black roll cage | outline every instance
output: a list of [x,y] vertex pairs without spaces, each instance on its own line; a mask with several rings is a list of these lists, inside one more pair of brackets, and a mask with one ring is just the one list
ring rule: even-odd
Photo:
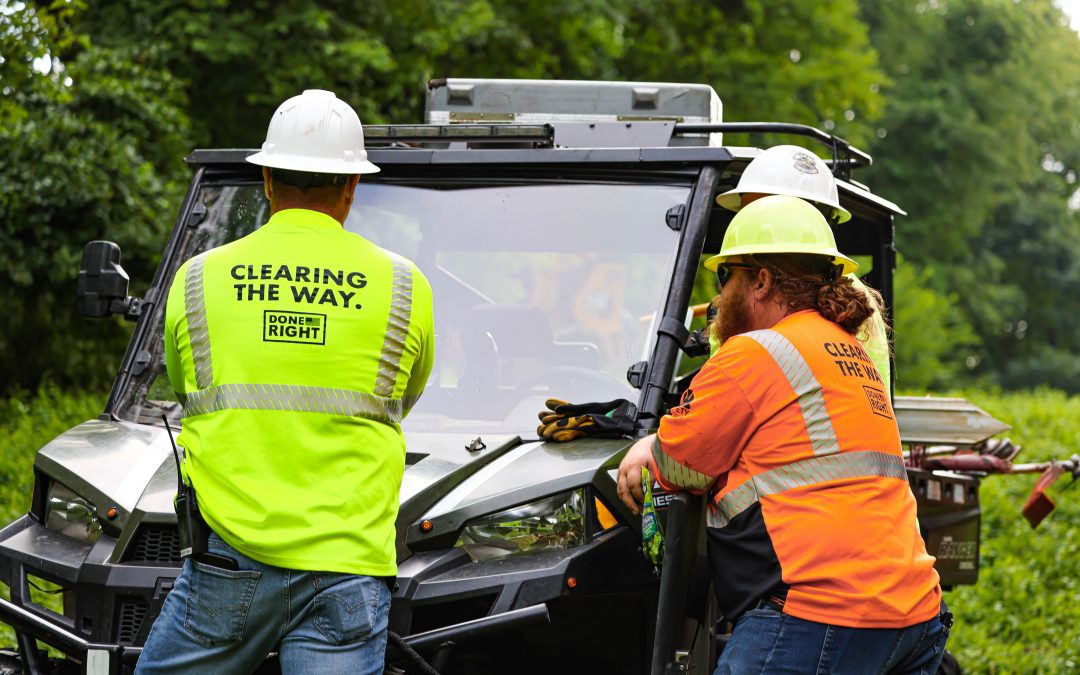
[[[545,182],[637,182],[694,181],[685,213],[677,224],[680,234],[657,337],[652,352],[635,384],[641,388],[639,429],[651,429],[659,418],[685,335],[679,330],[689,303],[700,252],[718,249],[721,237],[732,214],[713,206],[715,194],[734,184],[751,155],[737,156],[732,148],[695,146],[580,149],[522,147],[504,148],[424,148],[392,146],[370,148],[369,157],[377,164],[395,170],[394,180],[511,181],[542,177]],[[262,181],[257,167],[244,161],[255,150],[229,149],[221,150],[194,150],[185,160],[197,168],[144,301],[146,306],[136,325],[102,416],[111,420],[139,365],[140,352],[153,322],[154,308],[166,296],[165,280],[180,261],[176,260],[185,229],[201,222],[206,213],[197,196],[203,187],[218,185],[256,184]],[[872,231],[860,234],[875,261],[870,283],[882,292],[891,315],[892,302],[892,270],[895,264],[892,221],[899,208],[854,184],[842,183],[842,194],[852,198],[844,203],[859,221],[869,221]],[[795,133],[786,125],[750,123],[718,125],[676,125],[676,132],[697,133],[720,131],[755,133],[776,132]],[[862,164],[870,161],[856,155],[845,161]],[[841,153],[853,150],[845,143],[835,146]],[[832,140],[836,139],[810,127],[804,127]]]

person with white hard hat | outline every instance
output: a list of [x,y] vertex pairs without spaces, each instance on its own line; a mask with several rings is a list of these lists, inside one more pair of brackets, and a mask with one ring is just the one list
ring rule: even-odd
[[[765,150],[747,166],[735,188],[717,196],[716,201],[718,205],[735,212],[760,198],[770,195],[788,195],[814,203],[832,227],[851,220],[851,213],[840,205],[838,190],[833,174],[823,160],[807,149],[792,145],[779,145]],[[858,330],[856,336],[883,378],[887,391],[891,391],[891,353],[887,329],[882,310],[883,303],[879,293],[863,284],[856,274],[850,274],[853,284],[867,295],[874,310],[873,314]]]
[[153,624],[137,666],[137,673],[251,673],[275,650],[284,673],[383,673],[392,580],[396,574],[395,526],[406,450],[400,423],[421,394],[431,370],[434,347],[431,287],[416,265],[344,229],[360,175],[380,171],[367,159],[361,122],[352,108],[329,91],[309,90],[284,102],[273,115],[263,147],[247,160],[261,167],[271,218],[251,235],[188,259],[176,273],[167,299],[165,341],[168,376],[185,410],[179,444],[184,447],[182,494],[196,500],[202,539],[185,543],[183,570]]

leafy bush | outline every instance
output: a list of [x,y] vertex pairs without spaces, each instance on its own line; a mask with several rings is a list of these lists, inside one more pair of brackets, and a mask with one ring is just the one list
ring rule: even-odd
[[[33,394],[16,388],[7,399],[0,399],[0,528],[27,512],[30,505],[33,487],[33,463],[36,451],[50,440],[74,425],[97,416],[101,411],[105,397],[103,392],[64,391],[51,384],[44,384]],[[0,646],[15,645],[14,633],[6,626],[0,626]],[[52,609],[61,611],[59,596],[45,596],[53,602]],[[5,599],[9,598],[7,588],[0,584],[0,593]]]
[[32,394],[23,390],[16,390],[7,399],[0,399],[0,490],[0,523],[5,524],[26,512],[29,507],[33,484],[32,466],[36,451],[50,440],[76,424],[95,417],[101,412],[105,399],[105,392],[64,391],[51,384],[45,384]]
[[930,266],[919,266],[901,259],[895,275],[895,303],[893,331],[897,385],[904,388],[938,390],[957,386],[958,382],[970,378],[965,362],[969,358],[975,359],[977,338],[961,314],[956,293],[938,293],[930,284],[934,271]]
[[75,286],[83,246],[92,239],[109,239],[121,244],[134,295],[143,294],[190,173],[181,160],[190,147],[186,99],[178,81],[157,65],[156,51],[129,46],[103,47],[70,30],[77,3],[54,3],[48,8],[20,2],[0,14],[0,78],[5,85],[0,92],[0,225],[0,283],[5,289],[5,322],[0,331],[0,351],[18,356],[0,363],[0,392],[7,393],[10,386],[36,387],[45,380],[89,386],[106,384],[114,373],[129,332],[120,320],[87,323],[75,315]]
[[[1075,672],[1080,665],[1080,639],[1075,628],[1080,622],[1080,583],[1076,576],[1076,561],[1080,556],[1080,531],[1073,525],[1080,520],[1080,489],[1074,486],[1057,493],[1058,509],[1033,532],[1019,512],[1035,481],[1035,476],[990,476],[983,481],[981,495],[983,511],[982,554],[979,584],[951,590],[945,597],[957,618],[948,647],[971,672]],[[5,524],[25,513],[30,501],[33,477],[31,468],[35,451],[62,431],[100,413],[103,392],[64,391],[46,384],[35,393],[19,392],[0,402],[0,524]],[[1015,427],[1008,435],[1026,448],[1021,458],[1028,462],[1064,457],[1080,451],[1080,396],[1069,397],[1059,391],[1043,389],[1032,392],[955,391]],[[13,644],[13,635],[6,629],[0,630],[0,645]]]
[[[1055,484],[1057,509],[1034,531],[1019,513],[1035,482],[1036,475],[987,476],[980,491],[983,511],[980,573],[977,585],[959,587],[945,596],[957,620],[948,644],[967,671],[996,673],[1015,672],[1067,673],[1080,670],[1080,603],[1080,581],[1076,574],[1080,557],[1080,489],[1065,476]],[[1025,448],[1019,459],[1028,462],[1065,458],[1080,451],[1080,396],[1069,397],[1057,390],[1043,389],[1034,391],[1009,393],[978,391],[958,392],[996,417],[1013,425],[1007,436]]]

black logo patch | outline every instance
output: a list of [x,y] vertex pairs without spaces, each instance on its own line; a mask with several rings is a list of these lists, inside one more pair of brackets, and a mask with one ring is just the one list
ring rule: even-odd
[[281,342],[324,345],[327,319],[325,314],[308,313],[273,310],[264,310],[263,340],[270,342]]
[[870,404],[871,409],[873,413],[893,420],[893,418],[887,395],[883,391],[863,384],[863,388]]
[[798,152],[793,155],[794,164],[794,168],[802,173],[811,174],[816,174],[820,172],[813,156],[804,152]]

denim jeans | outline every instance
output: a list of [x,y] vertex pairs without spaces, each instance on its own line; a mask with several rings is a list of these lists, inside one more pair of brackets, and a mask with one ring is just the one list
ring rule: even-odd
[[137,666],[136,674],[177,673],[251,673],[269,654],[277,649],[283,674],[379,674],[383,672],[390,594],[384,580],[360,575],[289,570],[258,563],[236,551],[213,533],[209,542],[210,552],[236,560],[240,569],[236,572],[185,560],[184,567],[151,630]]
[[714,675],[759,673],[840,674],[867,675],[877,673],[935,673],[943,655],[951,624],[951,617],[942,601],[941,614],[926,622],[900,629],[853,628],[829,625],[796,618],[771,607],[750,610],[739,619],[728,644],[720,656]]

